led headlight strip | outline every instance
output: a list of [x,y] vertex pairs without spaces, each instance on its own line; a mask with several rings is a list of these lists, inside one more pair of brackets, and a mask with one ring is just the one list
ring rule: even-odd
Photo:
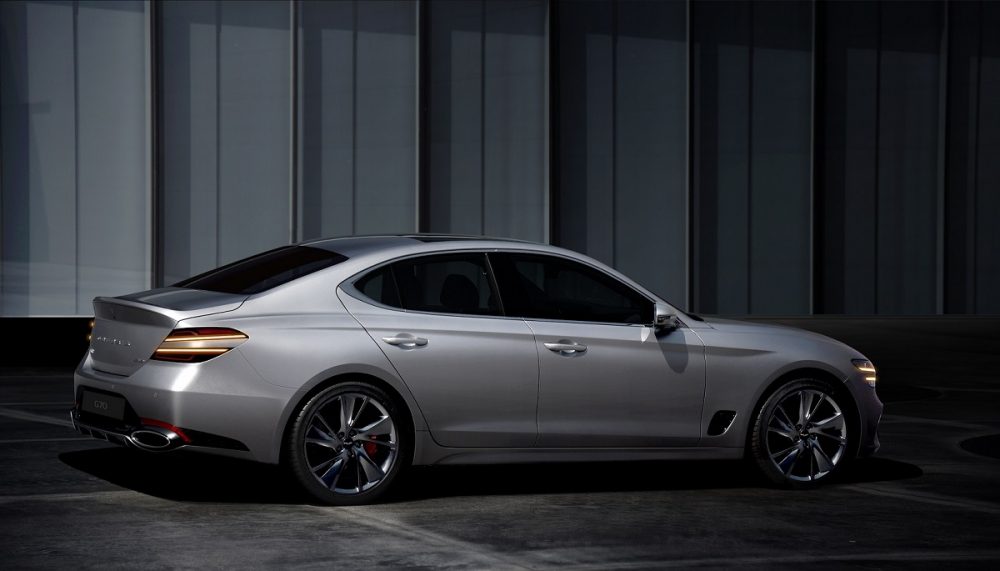
[[856,369],[864,374],[864,379],[866,383],[873,387],[875,387],[877,380],[876,370],[871,361],[862,359],[853,359],[852,363]]

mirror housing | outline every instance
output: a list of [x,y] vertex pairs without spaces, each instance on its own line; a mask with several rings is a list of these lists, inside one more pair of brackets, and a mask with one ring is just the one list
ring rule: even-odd
[[670,307],[665,304],[660,303],[656,303],[654,309],[653,329],[669,330],[676,329],[679,325],[675,312]]

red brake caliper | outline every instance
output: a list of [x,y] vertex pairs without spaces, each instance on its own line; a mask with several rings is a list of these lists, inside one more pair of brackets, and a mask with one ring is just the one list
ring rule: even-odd
[[[363,444],[363,448],[369,457],[373,457],[376,453],[377,449],[377,445],[375,443],[368,441]],[[376,436],[372,436],[371,439],[374,440]]]

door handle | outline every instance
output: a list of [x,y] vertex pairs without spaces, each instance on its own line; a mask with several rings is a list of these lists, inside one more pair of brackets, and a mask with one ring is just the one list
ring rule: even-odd
[[393,337],[383,337],[382,340],[390,345],[406,347],[411,347],[424,346],[428,344],[428,340],[424,338],[404,336],[395,336]]
[[583,353],[587,350],[587,346],[580,344],[568,342],[561,342],[551,343],[547,342],[543,345],[551,351],[567,354]]

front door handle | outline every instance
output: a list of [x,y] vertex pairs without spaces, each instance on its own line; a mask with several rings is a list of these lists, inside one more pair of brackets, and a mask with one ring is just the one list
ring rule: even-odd
[[587,350],[587,346],[580,344],[567,341],[562,341],[553,343],[548,342],[544,343],[544,346],[551,351],[566,354],[573,354],[582,353]]
[[424,346],[428,344],[428,340],[424,338],[408,336],[395,336],[393,337],[383,337],[382,340],[390,345],[399,346],[406,348],[411,348],[420,346]]

